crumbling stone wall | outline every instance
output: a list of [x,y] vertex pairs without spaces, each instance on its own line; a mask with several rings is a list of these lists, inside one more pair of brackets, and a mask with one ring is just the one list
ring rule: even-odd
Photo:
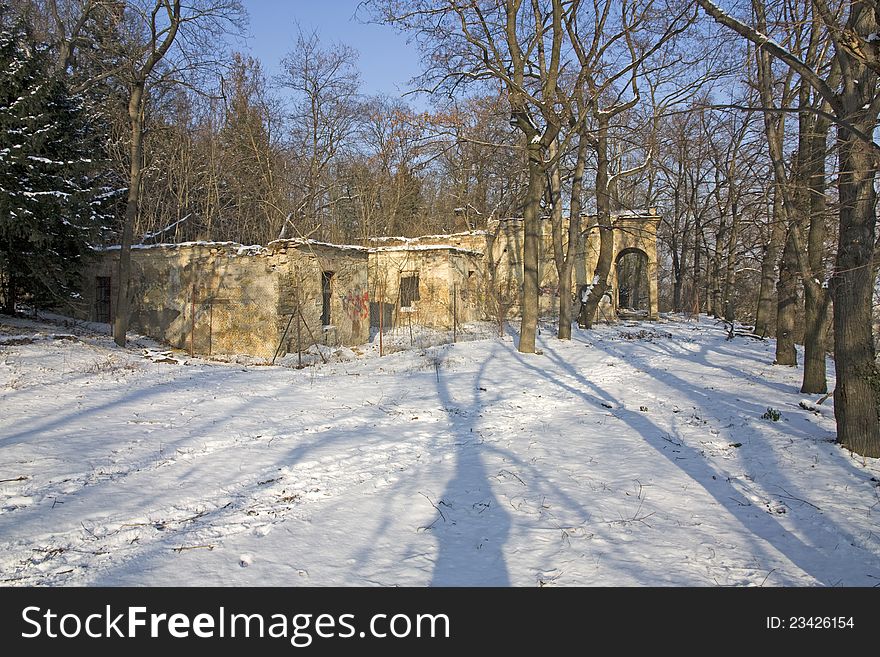
[[[285,339],[288,352],[296,352],[303,344],[352,345],[365,344],[369,339],[369,312],[368,249],[352,246],[341,246],[301,240],[283,240],[270,243],[268,247],[272,255],[272,264],[281,282],[279,296],[279,321],[283,322],[282,332],[292,316],[295,316]],[[323,324],[325,296],[324,282],[325,274],[329,284],[329,324]],[[299,339],[296,335],[296,322],[298,318],[302,321]],[[300,313],[295,309],[300,303]]]
[[[304,241],[273,242],[269,247],[247,247],[232,243],[190,243],[132,248],[132,264],[130,329],[173,346],[200,354],[245,354],[268,359],[315,343],[357,345],[369,340],[366,249],[337,247]],[[98,277],[110,280],[111,302],[116,305],[119,247],[103,250],[84,273],[82,295],[84,301],[81,319],[98,321]],[[333,324],[324,328],[321,321],[323,305],[322,272],[333,272],[330,300]],[[301,330],[297,341],[297,321]]]
[[447,244],[406,243],[377,247],[370,250],[370,286],[373,292],[371,324],[377,326],[381,312],[383,326],[387,328],[412,324],[450,330],[456,319],[459,324],[482,318],[484,314],[481,284],[483,273],[482,254]]
[[[660,218],[655,214],[628,213],[616,216],[613,221],[614,244],[609,289],[597,312],[597,319],[614,319],[618,310],[618,284],[617,265],[620,254],[629,251],[636,251],[644,255],[647,265],[649,319],[659,318],[659,303],[657,273],[658,262],[656,243],[657,228]],[[520,291],[522,287],[522,254],[523,224],[521,219],[511,218],[490,222],[486,235],[487,243],[487,267],[495,269],[495,290],[515,290],[517,295],[511,306],[512,314],[518,312]],[[584,217],[582,221],[582,237],[575,246],[572,288],[575,317],[579,308],[578,291],[592,281],[599,255],[600,239],[594,218]],[[553,255],[552,226],[548,217],[541,221],[541,232],[539,246],[539,283],[540,287],[539,308],[542,314],[557,313],[559,306],[558,285],[559,279]],[[568,220],[563,224],[563,233],[567,238]]]
[[[490,222],[487,230],[412,238],[376,238],[371,249],[322,243],[309,240],[283,240],[249,248],[235,243],[195,243],[133,247],[130,329],[199,354],[246,354],[266,358],[306,349],[312,344],[355,345],[368,342],[371,324],[383,323],[387,328],[412,324],[444,329],[478,319],[499,320],[517,313],[522,286],[522,220],[516,218]],[[611,289],[598,310],[599,319],[616,317],[619,281],[617,266],[619,254],[635,251],[645,256],[650,319],[658,317],[656,234],[659,216],[630,213],[614,218],[614,263],[610,278]],[[583,234],[576,247],[572,300],[559,300],[550,221],[542,221],[539,266],[541,312],[556,312],[561,301],[578,305],[577,291],[592,279],[599,252],[599,237],[594,221],[585,218]],[[111,319],[117,292],[118,247],[100,251],[84,273],[81,318],[93,321]],[[109,300],[102,311],[99,296]]]

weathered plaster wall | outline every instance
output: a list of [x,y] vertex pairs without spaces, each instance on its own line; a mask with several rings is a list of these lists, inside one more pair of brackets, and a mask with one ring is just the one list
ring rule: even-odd
[[[657,260],[656,235],[659,217],[652,214],[638,215],[634,214],[614,217],[614,244],[610,282],[611,288],[598,309],[598,319],[616,318],[618,299],[617,261],[620,254],[629,250],[638,250],[646,256],[649,287],[649,318],[659,318],[657,279]],[[518,311],[522,280],[522,250],[523,228],[522,220],[514,218],[491,222],[487,234],[487,252],[491,254],[491,260],[487,258],[487,265],[490,269],[494,266],[496,274],[495,289],[500,289],[509,294],[516,293],[511,309],[514,314]],[[545,218],[541,223],[539,250],[540,311],[545,314],[558,312],[558,276],[554,260],[551,222]],[[577,293],[583,284],[591,283],[598,259],[600,242],[599,232],[595,225],[595,219],[584,217],[582,229],[584,236],[575,247],[575,266],[573,271],[572,302],[576,314],[579,304]],[[568,220],[563,224],[563,234],[567,236]]]
[[[295,311],[299,299],[302,323],[299,339],[309,346],[314,342],[331,345],[354,345],[367,343],[369,338],[368,250],[357,247],[337,246],[297,240],[271,242],[268,247],[272,254],[272,262],[280,280],[279,313],[283,331],[291,314],[295,315],[290,331],[286,337],[287,351],[297,352],[296,322],[300,314]],[[330,325],[322,324],[323,297],[322,272],[333,273],[330,277]]]
[[[130,329],[177,347],[201,354],[246,354],[270,359],[282,343],[281,354],[316,343],[353,345],[368,342],[369,336],[367,284],[367,253],[365,249],[332,247],[304,242],[274,242],[270,248],[248,247],[230,243],[196,243],[132,249],[132,273]],[[83,276],[84,319],[96,321],[96,277],[111,277],[111,299],[114,306],[118,288],[116,279],[119,249],[109,249],[101,253]],[[331,299],[331,326],[326,328],[321,325],[322,297],[321,274],[324,270],[334,272]],[[298,343],[295,328],[298,320],[301,328]],[[296,312],[296,299],[300,301],[300,312]]]
[[[370,286],[373,293],[373,323],[377,324],[379,312],[384,312],[383,323],[395,326],[418,325],[446,329],[453,328],[453,309],[459,323],[476,320],[483,314],[480,284],[482,277],[482,254],[447,245],[415,244],[409,243],[370,249]],[[419,280],[419,299],[409,306],[402,305],[401,280],[416,275]]]

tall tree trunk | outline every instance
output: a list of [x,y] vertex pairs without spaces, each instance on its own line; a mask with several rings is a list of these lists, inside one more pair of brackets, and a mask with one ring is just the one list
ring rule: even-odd
[[675,188],[674,197],[674,223],[671,247],[672,253],[673,299],[673,310],[678,313],[682,312],[682,290],[685,266],[687,235],[681,235],[682,253],[680,257],[678,250],[679,231],[681,222],[681,197],[680,184],[684,180],[683,171],[683,164],[679,157],[678,170],[678,184]]
[[530,143],[528,149],[529,180],[523,217],[524,234],[523,239],[523,284],[521,298],[521,309],[522,317],[518,350],[522,353],[534,353],[536,340],[539,304],[539,273],[540,227],[540,205],[544,190],[545,173],[541,143]]
[[724,233],[728,231],[726,226],[723,222],[716,234],[714,253],[712,259],[710,286],[711,297],[710,297],[711,307],[709,311],[715,319],[723,317],[721,280],[722,262],[722,258],[724,253],[723,242]]
[[696,315],[700,313],[702,309],[702,304],[700,298],[700,288],[701,250],[702,227],[700,214],[696,212],[694,220],[694,237],[693,242],[694,248],[692,270],[692,279],[691,298],[688,311]]
[[16,283],[14,274],[10,271],[8,274],[6,282],[4,298],[4,312],[10,316],[15,315],[16,299]]
[[795,242],[790,232],[785,244],[779,267],[779,278],[777,284],[777,315],[776,338],[776,352],[775,365],[797,366],[797,356],[795,344],[795,332],[797,317],[798,294],[797,259]]
[[807,258],[811,276],[804,284],[804,371],[801,392],[809,394],[823,394],[827,392],[826,359],[827,335],[831,320],[830,311],[831,294],[823,283],[825,276],[823,260],[825,244],[826,182],[825,163],[829,122],[822,117],[811,118],[812,122],[806,147],[808,157],[804,160],[806,181],[809,198],[809,211],[810,217],[807,241]]
[[594,322],[600,302],[608,287],[608,280],[612,264],[614,235],[611,214],[611,199],[609,194],[608,117],[599,113],[596,142],[594,146],[597,157],[596,192],[597,214],[597,226],[600,237],[599,256],[587,299],[582,301],[579,317],[579,323],[582,327],[591,328]]
[[755,333],[763,337],[769,336],[773,330],[774,325],[775,307],[773,300],[773,294],[777,279],[777,269],[786,235],[785,223],[778,211],[778,202],[774,200],[772,222],[769,239],[764,249],[761,265],[761,276],[758,295],[755,324]]
[[[830,296],[825,289],[817,286],[805,286],[804,291],[805,300],[804,341],[804,371],[801,392],[811,394],[824,394],[827,390],[826,367],[826,353],[827,333],[831,322],[830,309]],[[819,295],[815,294],[818,288]]]
[[723,302],[723,315],[725,320],[729,322],[733,322],[735,318],[735,304],[734,297],[735,281],[736,249],[739,225],[738,218],[738,205],[735,200],[731,206],[731,223],[726,252],[726,264],[724,281]]
[[142,175],[143,143],[144,132],[143,117],[144,83],[134,84],[131,94],[128,109],[131,131],[130,158],[130,180],[122,235],[117,282],[118,286],[113,334],[115,343],[120,346],[125,346],[129,320],[129,306],[130,296],[129,289],[131,274],[131,248],[133,237],[133,228],[137,218]]
[[[834,349],[837,381],[834,396],[838,441],[846,447],[863,456],[880,457],[880,425],[878,414],[880,378],[876,364],[872,328],[872,294],[874,289],[873,258],[877,200],[874,185],[877,163],[870,146],[843,126],[838,126],[840,170],[838,188],[840,207],[840,235],[832,286],[834,297]],[[862,114],[862,120],[854,123],[865,134],[872,134],[875,122],[865,118],[860,99],[855,107],[847,107],[847,117]]]
[[[572,310],[572,277],[575,259],[583,256],[579,249],[581,202],[581,197],[583,189],[583,179],[586,162],[587,141],[581,138],[578,146],[577,155],[571,190],[569,225],[568,229],[566,250],[564,254],[560,253],[562,261],[557,258],[557,269],[559,277],[559,317],[558,338],[562,340],[571,340]],[[559,241],[560,245],[562,241],[561,224]]]

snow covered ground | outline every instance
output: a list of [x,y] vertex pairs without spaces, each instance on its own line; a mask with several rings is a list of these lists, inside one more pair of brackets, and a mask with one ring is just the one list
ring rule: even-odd
[[[0,318],[0,580],[7,585],[880,585],[880,461],[854,457],[835,444],[831,399],[812,410],[800,406],[799,370],[772,366],[773,343],[738,337],[729,342],[721,325],[681,319],[600,327],[563,344],[545,329],[540,338],[541,355],[520,355],[510,337],[418,348],[376,359],[375,348],[351,360],[301,369],[199,361],[164,362],[145,340],[124,351],[112,347],[109,338],[82,330]],[[763,418],[771,407],[780,419]]]

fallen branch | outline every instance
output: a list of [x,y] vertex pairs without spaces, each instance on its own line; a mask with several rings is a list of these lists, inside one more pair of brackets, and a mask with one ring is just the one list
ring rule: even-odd
[[94,532],[86,527],[82,521],[81,525],[86,532],[96,540],[100,539],[99,538]]
[[801,502],[810,506],[814,508],[819,511],[821,511],[821,508],[810,502],[801,498],[792,495],[786,490],[780,486],[776,486],[786,494],[784,495],[780,495],[780,497],[784,497],[793,500]]
[[426,494],[419,492],[419,494],[423,496],[437,511],[442,519],[446,522],[447,520],[445,515],[439,507],[439,506],[432,501]]
[[172,548],[172,551],[179,553],[188,550],[202,549],[206,549],[212,551],[216,546],[208,544],[203,545],[183,546]]
[[505,469],[499,470],[499,474],[507,474],[513,477],[519,481],[523,486],[526,486],[525,482],[517,475],[516,474]]
[[22,481],[29,479],[29,476],[28,476],[23,475],[16,478],[4,479],[0,479],[0,483],[4,483]]

